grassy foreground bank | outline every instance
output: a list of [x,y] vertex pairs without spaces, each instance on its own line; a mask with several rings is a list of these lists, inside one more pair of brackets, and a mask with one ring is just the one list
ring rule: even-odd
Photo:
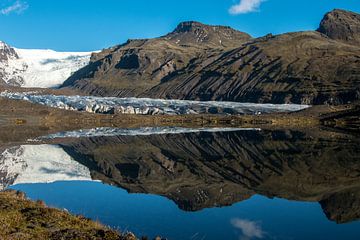
[[87,239],[122,240],[136,240],[137,238],[131,233],[123,235],[118,232],[107,227],[99,223],[80,216],[75,216],[65,211],[52,208],[46,207],[44,203],[40,201],[35,202],[27,199],[24,193],[11,190],[0,192],[0,239],[7,240],[54,239],[74,239],[83,240]]

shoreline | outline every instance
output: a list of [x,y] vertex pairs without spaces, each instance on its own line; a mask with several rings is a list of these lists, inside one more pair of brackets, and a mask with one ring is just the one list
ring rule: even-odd
[[119,232],[82,216],[72,215],[66,211],[48,207],[41,201],[32,201],[28,199],[24,193],[13,190],[0,191],[0,238],[3,239],[74,239],[93,239],[116,240],[136,240],[135,234],[127,233],[122,234]]

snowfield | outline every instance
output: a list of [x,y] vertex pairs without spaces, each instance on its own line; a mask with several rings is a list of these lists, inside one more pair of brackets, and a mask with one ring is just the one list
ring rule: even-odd
[[123,114],[156,115],[200,114],[208,113],[213,114],[256,114],[282,112],[288,112],[297,111],[311,107],[308,105],[286,104],[265,104],[245,103],[233,102],[211,101],[168,100],[160,99],[138,98],[126,98],[104,97],[82,96],[67,96],[45,95],[36,95],[36,93],[30,92],[21,93],[5,91],[0,93],[0,97],[18,100],[25,100],[34,103],[56,108],[77,111],[84,111],[93,113],[112,114],[116,113]]
[[20,59],[14,61],[15,66],[21,64],[28,67],[23,71],[22,76],[24,80],[22,87],[28,87],[51,88],[58,87],[76,71],[85,66],[90,62],[91,52],[58,52],[50,50],[37,50],[15,49]]
[[4,189],[12,185],[30,183],[49,183],[59,181],[91,181],[90,170],[73,159],[59,146],[55,145],[24,145],[22,146],[14,147],[4,150],[0,155],[0,190]]
[[0,51],[7,53],[0,62],[0,75],[2,71],[4,81],[11,85],[32,88],[53,88],[58,87],[75,72],[89,63],[92,52],[58,52],[51,50],[21,49],[13,48],[2,42],[0,42]]

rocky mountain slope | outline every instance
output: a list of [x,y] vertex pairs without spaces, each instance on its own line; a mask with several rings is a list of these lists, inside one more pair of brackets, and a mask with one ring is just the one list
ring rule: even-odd
[[14,86],[47,88],[58,87],[70,76],[76,71],[89,63],[91,52],[58,52],[51,50],[19,49],[12,47],[5,43],[0,41],[0,83]]
[[[92,56],[90,64],[76,73],[67,80],[63,86],[71,86],[80,89],[89,94],[105,96],[138,96],[148,90],[158,85],[179,75],[187,76],[190,70],[186,70],[190,65],[195,66],[205,65],[220,53],[227,49],[232,49],[251,39],[249,35],[232,29],[228,27],[214,26],[209,26],[196,22],[185,22],[180,24],[174,31],[160,38],[150,39],[130,40],[126,43],[103,51]],[[209,60],[204,62],[204,58]]]
[[218,100],[269,103],[298,103],[307,104],[344,103],[358,100],[360,96],[360,73],[359,14],[339,10],[335,10],[325,15],[318,31],[290,33],[275,36],[269,35],[254,40],[247,34],[226,27],[210,26],[194,22],[181,23],[174,31],[165,36],[156,39],[130,40],[125,44],[113,47],[93,55],[89,65],[79,70],[66,81],[63,86],[79,89],[88,94],[103,96],[170,98],[198,100]]

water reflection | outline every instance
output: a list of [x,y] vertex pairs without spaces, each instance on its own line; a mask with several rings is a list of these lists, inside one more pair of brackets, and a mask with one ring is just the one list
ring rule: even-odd
[[0,154],[0,189],[2,190],[11,185],[26,183],[45,183],[69,180],[91,180],[90,172],[88,168],[79,163],[70,157],[60,146],[50,145],[21,145],[23,146],[12,147],[5,150]]
[[[360,182],[359,172],[360,168],[358,141],[354,139],[333,138],[311,138],[302,132],[246,131],[213,133],[205,132],[175,135],[167,134],[163,135],[84,138],[61,145],[64,150],[75,159],[90,169],[92,177],[107,183],[119,186],[131,192],[151,193],[164,196],[174,201],[182,210],[195,211],[205,208],[219,206],[226,206],[247,199],[255,194],[259,194],[271,197],[279,197],[294,200],[321,202],[325,212],[330,219],[339,222],[347,222],[359,218],[359,209],[355,209],[356,204],[347,202],[350,196],[359,196]],[[341,200],[342,204],[334,205]]]
[[235,228],[240,229],[243,235],[243,236],[240,237],[240,239],[247,239],[260,238],[258,239],[264,238],[265,232],[263,231],[261,226],[259,222],[252,221],[250,220],[237,218],[233,218],[231,221],[231,223]]
[[[150,194],[128,194],[125,190],[97,182],[58,182],[50,184],[32,184],[18,185],[11,187],[24,191],[33,199],[42,199],[51,206],[65,208],[74,213],[82,214],[93,219],[99,220],[105,224],[122,229],[133,231],[139,235],[147,235],[153,237],[160,234],[170,239],[181,240],[186,239],[190,240],[213,239],[238,239],[246,237],[248,230],[236,228],[233,224],[235,218],[255,223],[257,227],[261,227],[262,239],[278,239],[282,240],[299,239],[325,239],[336,240],[340,239],[357,240],[359,235],[360,222],[355,222],[339,225],[330,221],[324,216],[318,203],[291,201],[276,198],[272,199],[257,195],[247,200],[234,204],[230,207],[204,209],[196,212],[187,212],[180,209],[172,202],[163,197]],[[252,240],[258,239],[254,234]]]
[[[272,131],[268,130],[256,131],[199,132],[134,136],[96,136],[89,138],[51,139],[51,144],[67,154],[68,163],[67,169],[76,169],[74,177],[86,180],[88,172],[92,179],[125,189],[131,193],[146,193],[164,197],[173,201],[178,208],[169,207],[168,213],[162,207],[169,204],[164,198],[160,198],[157,207],[153,206],[153,197],[140,197],[136,195],[128,195],[118,188],[111,188],[110,193],[106,192],[106,186],[99,183],[92,183],[90,188],[86,183],[76,192],[70,192],[75,196],[65,205],[63,200],[52,199],[53,194],[47,194],[49,190],[47,185],[18,185],[18,188],[26,191],[36,198],[46,199],[57,206],[64,207],[122,228],[127,224],[141,234],[163,233],[173,239],[220,239],[215,237],[226,236],[230,239],[271,239],[275,231],[278,239],[305,239],[311,239],[311,235],[301,235],[298,230],[284,227],[290,222],[296,223],[304,212],[308,214],[301,223],[307,232],[316,233],[326,231],[332,240],[340,230],[347,229],[349,239],[358,234],[359,222],[351,223],[360,218],[360,158],[359,139],[350,135],[328,132],[313,129],[309,132],[293,131]],[[179,226],[197,218],[202,222],[198,227],[198,235],[193,227],[187,232]],[[76,195],[82,200],[91,197],[95,205],[76,208]],[[281,203],[273,213],[275,222],[271,222],[266,206],[271,206],[273,201]],[[134,217],[124,216],[111,211],[106,212],[105,207],[117,209],[122,212],[128,212],[131,205]],[[73,186],[78,186],[75,181],[56,189],[58,194]],[[278,198],[298,201],[293,203],[283,200],[265,200],[257,195],[272,198]],[[210,224],[203,214],[208,212],[216,221]],[[122,194],[119,202],[109,200],[118,192]],[[206,230],[217,225],[221,235],[217,235],[214,231]],[[180,225],[167,228],[167,222],[172,220]],[[335,223],[350,223],[330,226],[331,221],[320,220],[326,217]],[[287,237],[281,238],[279,227],[283,227]],[[156,219],[155,229],[149,229],[152,222],[151,218]],[[156,208],[155,212],[138,206],[142,204],[150,208]],[[90,196],[85,193],[87,187],[96,196]],[[283,211],[290,211],[289,205],[294,206],[290,215],[286,215]],[[4,187],[18,182],[6,180]],[[265,212],[255,214],[257,208],[262,208]],[[57,169],[66,176],[70,177],[65,171]],[[181,235],[179,230],[184,230],[187,235]],[[27,182],[49,182],[32,180]],[[51,173],[49,166],[45,173]],[[85,170],[72,162],[82,165]],[[5,169],[0,175],[6,176]],[[191,216],[185,219],[182,215]],[[243,207],[250,204],[249,209]],[[9,161],[2,161],[2,165]],[[213,208],[230,206],[226,208]]]

